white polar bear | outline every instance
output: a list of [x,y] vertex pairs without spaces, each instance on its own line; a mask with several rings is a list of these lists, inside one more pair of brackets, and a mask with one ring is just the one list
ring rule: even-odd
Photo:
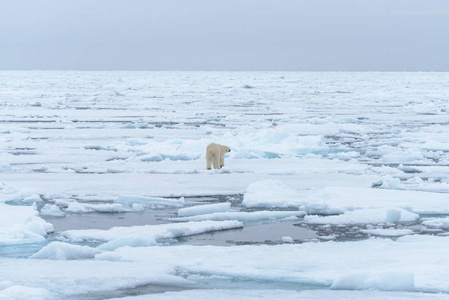
[[224,145],[216,144],[217,143],[212,143],[207,146],[206,151],[206,170],[210,170],[213,163],[214,170],[215,169],[221,169],[224,165],[224,157],[225,153],[230,152],[231,152],[230,148]]

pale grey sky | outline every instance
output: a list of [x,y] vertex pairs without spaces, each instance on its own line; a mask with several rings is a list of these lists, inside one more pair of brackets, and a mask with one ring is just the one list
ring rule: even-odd
[[0,5],[0,69],[141,70],[270,70],[315,71],[449,71],[449,0],[196,0],[1,0]]

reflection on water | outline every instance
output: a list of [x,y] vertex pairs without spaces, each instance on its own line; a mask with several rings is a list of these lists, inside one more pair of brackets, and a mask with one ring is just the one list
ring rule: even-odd
[[282,243],[282,238],[287,236],[292,238],[294,242],[300,242],[316,238],[316,235],[314,231],[304,228],[299,227],[294,225],[297,221],[294,222],[290,221],[288,222],[274,222],[266,224],[263,223],[245,224],[245,227],[231,230],[210,232],[192,236],[183,237],[179,239],[180,243],[191,245],[206,245],[225,246],[249,244],[275,244]]

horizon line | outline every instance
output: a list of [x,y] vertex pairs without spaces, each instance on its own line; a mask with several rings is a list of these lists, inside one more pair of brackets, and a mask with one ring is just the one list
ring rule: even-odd
[[433,73],[431,72],[440,73],[449,72],[449,70],[382,70],[193,70],[185,70],[173,69],[167,70],[145,69],[0,69],[0,72],[6,72],[10,71],[14,72],[24,72],[28,71],[32,72],[41,71],[45,72],[46,71],[53,72],[58,71],[65,72],[293,72],[314,72],[318,73],[345,72],[350,73],[348,72],[385,73]]

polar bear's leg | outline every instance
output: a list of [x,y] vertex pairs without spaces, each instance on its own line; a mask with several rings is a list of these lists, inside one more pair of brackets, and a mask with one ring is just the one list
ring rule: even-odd
[[225,153],[221,151],[220,152],[220,170],[224,165],[224,157]]
[[206,153],[206,168],[207,170],[211,170],[211,168],[213,161],[213,155],[212,157],[211,153]]
[[206,169],[209,170],[211,169],[214,159],[215,144],[213,143],[212,143],[208,145],[206,149]]
[[220,155],[219,157],[218,153],[216,153],[213,158],[213,165],[214,169],[220,169]]

